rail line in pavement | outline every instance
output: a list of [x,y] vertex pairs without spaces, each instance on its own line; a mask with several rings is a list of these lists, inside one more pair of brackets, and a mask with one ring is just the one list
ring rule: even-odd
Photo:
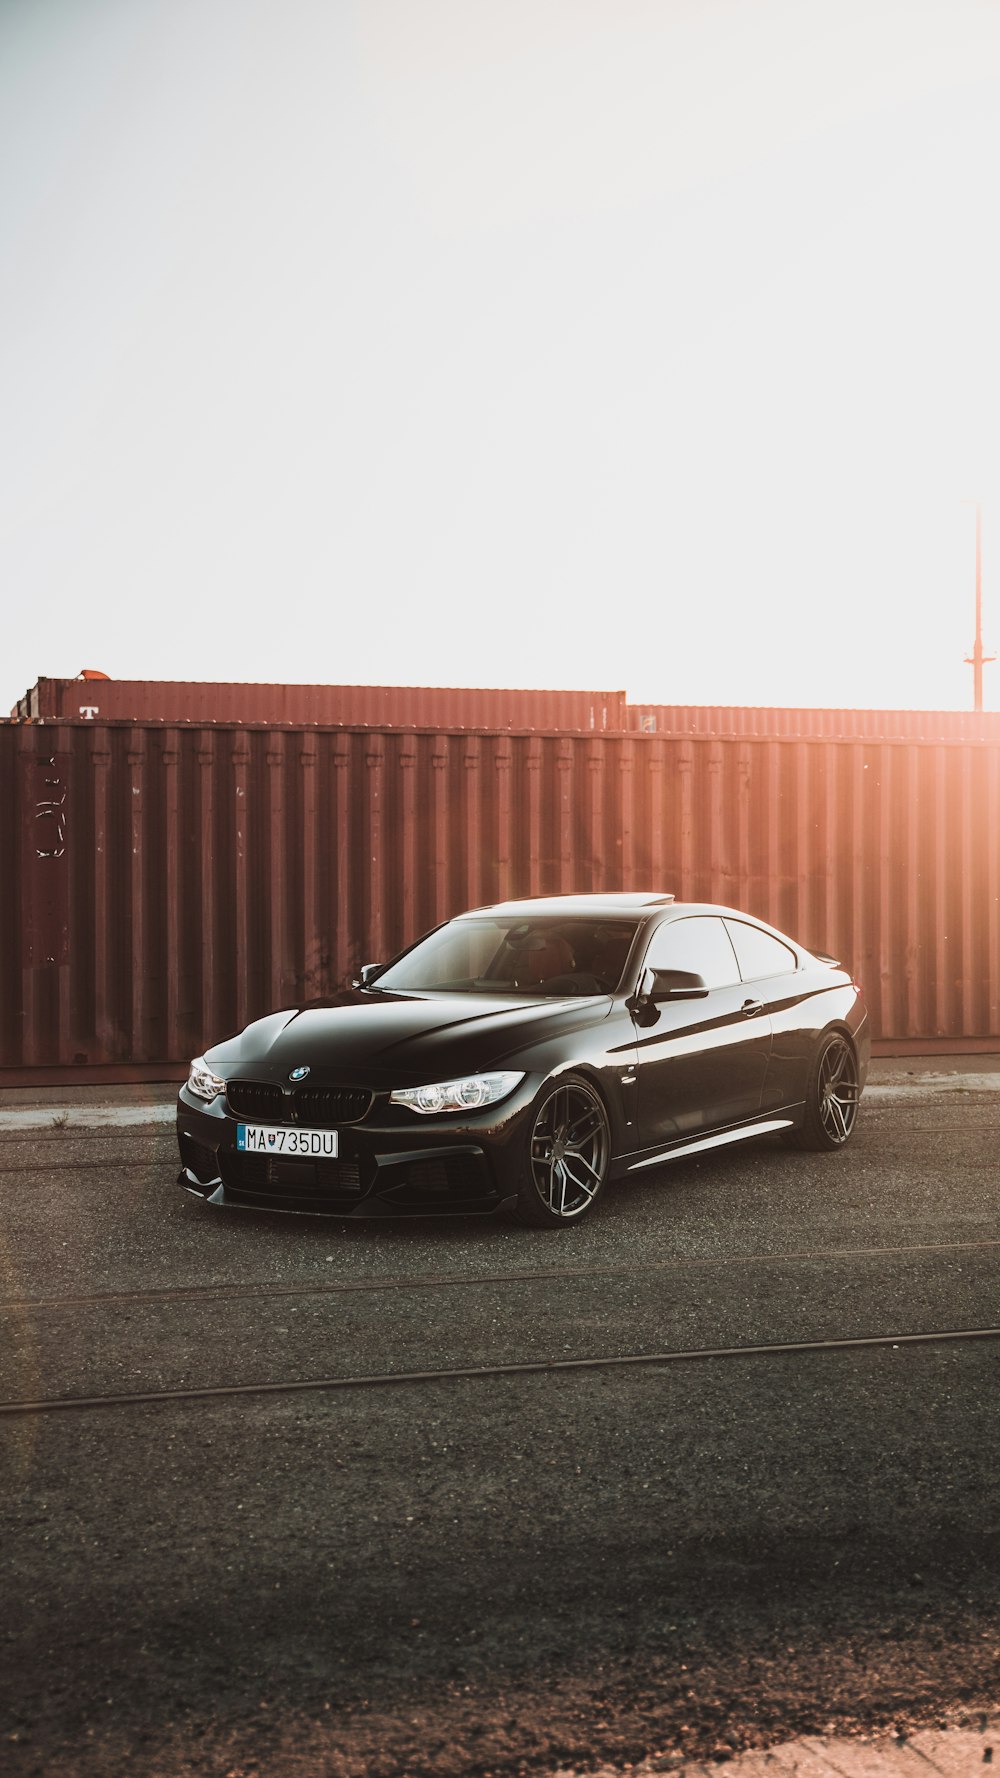
[[84,1396],[45,1397],[34,1400],[0,1402],[0,1419],[49,1413],[215,1400],[253,1396],[270,1396],[407,1386],[454,1381],[476,1381],[616,1369],[646,1368],[695,1362],[798,1357],[824,1353],[970,1343],[1000,1339],[1000,1327],[950,1330],[930,1330],[913,1334],[896,1334],[730,1347],[680,1349],[661,1353],[548,1360],[469,1367],[444,1367],[431,1370],[332,1377]]
[[281,1284],[267,1281],[169,1287],[137,1291],[110,1291],[77,1296],[0,1299],[0,1312],[17,1312],[178,1302],[221,1301],[266,1297],[270,1299],[482,1287],[508,1284],[581,1280],[600,1277],[635,1277],[669,1273],[816,1261],[906,1257],[933,1254],[938,1255],[1000,1249],[1000,1238],[975,1241],[850,1248],[828,1248],[740,1255],[680,1256],[667,1260],[635,1264],[523,1269],[493,1273],[427,1273],[400,1277],[336,1280],[320,1283]]

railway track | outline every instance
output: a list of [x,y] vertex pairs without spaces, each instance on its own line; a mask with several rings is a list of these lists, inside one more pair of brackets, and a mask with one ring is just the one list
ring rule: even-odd
[[278,1284],[265,1280],[198,1286],[164,1287],[152,1290],[92,1293],[87,1295],[0,1299],[0,1313],[154,1304],[235,1300],[265,1297],[272,1299],[479,1288],[508,1284],[556,1282],[597,1278],[628,1278],[704,1270],[722,1270],[781,1264],[958,1254],[1000,1249],[1000,1238],[975,1241],[793,1250],[740,1255],[678,1257],[655,1262],[550,1268],[527,1268],[491,1273],[441,1273],[413,1274],[401,1277],[337,1280],[321,1283]]
[[1000,1327],[921,1331],[923,1332],[729,1347],[685,1348],[651,1354],[629,1354],[609,1357],[593,1356],[469,1367],[458,1366],[416,1371],[379,1373],[149,1391],[41,1398],[34,1400],[0,1402],[0,1417],[8,1418],[65,1411],[93,1410],[238,1398],[412,1386],[453,1381],[487,1380],[615,1369],[651,1368],[694,1362],[785,1358],[837,1352],[964,1344],[1000,1339]]

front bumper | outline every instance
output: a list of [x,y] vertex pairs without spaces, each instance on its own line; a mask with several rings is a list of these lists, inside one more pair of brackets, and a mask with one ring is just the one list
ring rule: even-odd
[[410,1119],[406,1122],[370,1121],[339,1126],[337,1159],[282,1158],[236,1150],[237,1118],[222,1099],[207,1104],[182,1089],[178,1100],[177,1129],[181,1166],[177,1183],[214,1206],[354,1217],[373,1217],[442,1214],[494,1214],[513,1202],[517,1191],[517,1141],[532,1095],[523,1091],[477,1117]]

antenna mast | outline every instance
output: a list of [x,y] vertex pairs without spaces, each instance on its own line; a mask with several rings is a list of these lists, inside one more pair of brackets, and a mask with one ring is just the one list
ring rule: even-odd
[[982,628],[982,539],[981,503],[976,503],[976,572],[975,595],[976,630],[972,657],[965,657],[966,664],[972,664],[974,671],[974,710],[981,713],[983,709],[983,666],[995,660],[996,656],[986,656],[983,651]]

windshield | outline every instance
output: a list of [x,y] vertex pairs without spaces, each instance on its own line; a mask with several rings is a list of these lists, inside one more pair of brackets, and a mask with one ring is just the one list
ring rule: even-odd
[[611,993],[618,987],[638,922],[579,917],[516,919],[462,917],[433,932],[379,975],[372,985],[380,990],[474,992],[513,992],[544,996]]

